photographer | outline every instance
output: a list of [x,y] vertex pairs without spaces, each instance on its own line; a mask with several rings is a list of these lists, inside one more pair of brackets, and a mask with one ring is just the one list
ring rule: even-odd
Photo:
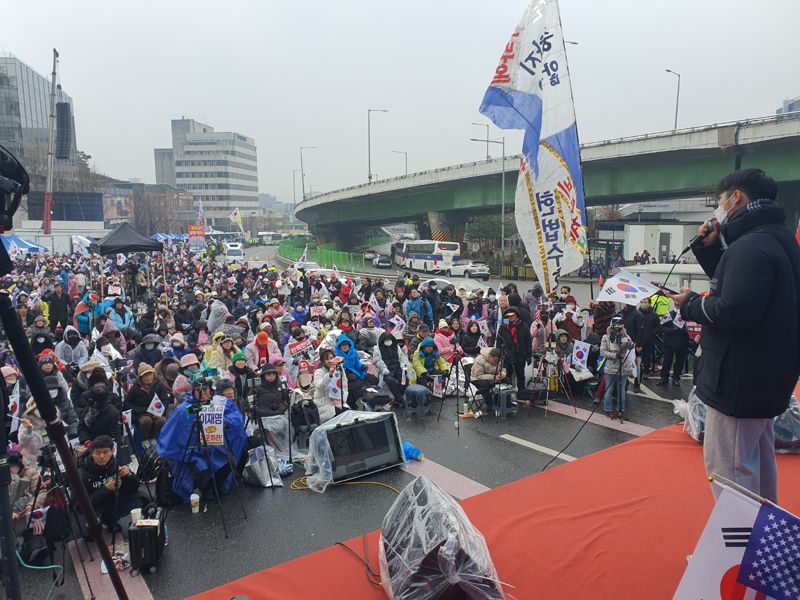
[[702,325],[702,366],[697,379],[697,395],[707,407],[705,427],[704,452],[706,471],[725,477],[773,502],[777,502],[777,467],[775,458],[773,419],[786,411],[800,371],[800,250],[793,234],[785,225],[786,214],[775,202],[778,190],[776,182],[761,169],[746,169],[733,172],[721,180],[717,189],[719,205],[713,216],[700,227],[699,234],[702,244],[693,250],[698,261],[711,280],[710,293],[704,297],[685,288],[670,296],[684,319]]
[[[600,353],[606,360],[604,369],[605,391],[603,406],[605,412],[609,418],[624,418],[627,377],[631,374],[629,354],[633,355],[633,342],[625,330],[622,317],[614,316],[608,330],[601,340]],[[613,411],[613,398],[616,393],[618,404],[618,411]]]
[[[200,379],[193,384],[192,393],[170,416],[163,428],[157,442],[157,452],[161,458],[170,461],[173,478],[173,492],[185,502],[195,490],[206,498],[212,490],[212,476],[222,491],[228,491],[233,484],[234,474],[230,471],[229,452],[235,467],[241,466],[247,438],[242,414],[234,402],[222,396],[213,396],[213,385],[210,380]],[[201,447],[200,441],[202,437],[196,426],[195,415],[205,409],[212,406],[224,407],[223,418],[224,444],[218,445],[209,444],[206,448]]]
[[118,466],[114,453],[114,443],[112,438],[106,435],[100,435],[92,441],[91,451],[84,456],[79,467],[79,475],[89,495],[90,501],[102,524],[110,530],[122,531],[117,519],[127,514],[134,508],[141,505],[142,501],[138,493],[140,482],[127,465]]

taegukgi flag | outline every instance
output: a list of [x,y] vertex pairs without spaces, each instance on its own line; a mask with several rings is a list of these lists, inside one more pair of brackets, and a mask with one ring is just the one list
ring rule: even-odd
[[521,165],[515,196],[515,216],[518,231],[546,294],[556,289],[561,276],[582,266],[587,249],[585,208],[578,139],[571,86],[557,0],[533,0],[504,49],[490,85],[485,94],[479,110],[501,129],[524,129]]
[[[758,529],[757,520],[762,503],[714,480],[711,485],[719,492],[715,505],[704,530],[688,562],[685,572],[672,600],[691,600],[710,599],[765,600],[773,598],[798,598],[800,595],[779,595],[767,594],[759,590],[760,577],[742,584],[742,573],[748,574],[755,561],[745,562],[747,549],[753,542],[758,545],[763,534]],[[754,567],[760,573],[765,573],[768,569],[760,568],[760,563]],[[762,556],[766,556],[768,563],[771,556],[761,549]],[[766,565],[771,570],[772,566]]]

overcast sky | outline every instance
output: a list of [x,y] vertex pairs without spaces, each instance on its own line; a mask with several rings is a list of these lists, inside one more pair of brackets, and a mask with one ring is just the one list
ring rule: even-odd
[[[364,0],[242,1],[166,0],[54,2],[6,2],[0,44],[44,75],[50,72],[52,46],[60,50],[60,82],[74,101],[78,148],[92,155],[98,170],[113,177],[154,182],[153,148],[170,146],[170,119],[186,116],[206,122],[219,131],[234,131],[254,137],[258,146],[260,190],[292,202],[292,169],[299,169],[299,145],[319,147],[305,152],[306,186],[318,193],[367,181],[366,108],[390,109],[388,114],[373,114],[373,170],[380,178],[403,175],[403,157],[391,150],[408,151],[409,172],[483,159],[486,146],[467,141],[486,132],[470,122],[487,122],[477,110],[503,47],[527,5],[527,0]],[[785,98],[800,95],[800,72],[796,65],[800,3],[796,0],[611,0],[561,0],[562,21],[566,39],[580,43],[567,47],[581,142],[672,129],[676,80],[665,68],[682,73],[679,126],[684,127],[772,114]],[[520,136],[506,133],[509,154],[519,151]]]

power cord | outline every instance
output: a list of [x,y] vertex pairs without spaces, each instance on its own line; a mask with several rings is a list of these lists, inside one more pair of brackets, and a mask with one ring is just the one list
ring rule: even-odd
[[[581,425],[575,434],[563,448],[542,468],[540,472],[544,472],[556,459],[568,449],[591,419],[601,404],[597,402],[590,413]],[[679,261],[691,248],[691,245],[685,248],[681,254],[677,257],[675,262],[669,271],[662,285],[666,286],[668,281]],[[635,348],[635,341],[633,345],[628,351],[620,362],[620,370],[616,375],[618,380],[622,375],[622,367],[630,354]],[[637,339],[644,328],[644,322],[637,333]]]
[[[331,486],[360,485],[372,485],[386,488],[394,492],[399,495],[400,494],[400,490],[386,483],[374,481],[348,481],[350,482],[332,483]],[[307,478],[305,475],[294,480],[290,485],[290,489],[297,491],[302,491],[310,489],[307,484]]]
[[363,558],[354,550],[342,542],[337,542],[333,544],[343,547],[365,566],[365,574],[368,581],[372,584],[377,586],[381,586],[380,575],[374,571],[369,562],[368,556],[367,539],[366,534],[362,534],[363,546],[363,550],[364,554]]
[[56,577],[51,585],[45,600],[50,600],[51,596],[60,577],[63,577],[63,566],[55,564],[57,565],[36,566],[27,564],[23,559],[18,549],[16,553],[19,562],[23,566],[32,570],[44,570],[59,569],[62,571]]

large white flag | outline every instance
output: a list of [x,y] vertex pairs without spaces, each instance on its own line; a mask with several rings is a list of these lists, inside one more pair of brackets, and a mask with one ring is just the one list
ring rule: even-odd
[[659,289],[654,285],[624,270],[620,270],[617,274],[606,281],[597,298],[598,301],[605,301],[618,302],[630,305],[637,305],[640,300],[647,298],[655,294],[659,293]]
[[521,166],[515,196],[515,216],[518,231],[546,294],[558,288],[559,277],[581,267],[587,250],[585,206],[578,139],[568,66],[557,0],[533,0],[503,50],[492,80],[479,110],[501,129],[524,129]]
[[766,600],[767,596],[737,582],[737,578],[748,541],[759,511],[761,503],[715,481],[711,483],[718,488],[719,494],[716,503],[690,560],[672,600],[726,599],[757,600]]

